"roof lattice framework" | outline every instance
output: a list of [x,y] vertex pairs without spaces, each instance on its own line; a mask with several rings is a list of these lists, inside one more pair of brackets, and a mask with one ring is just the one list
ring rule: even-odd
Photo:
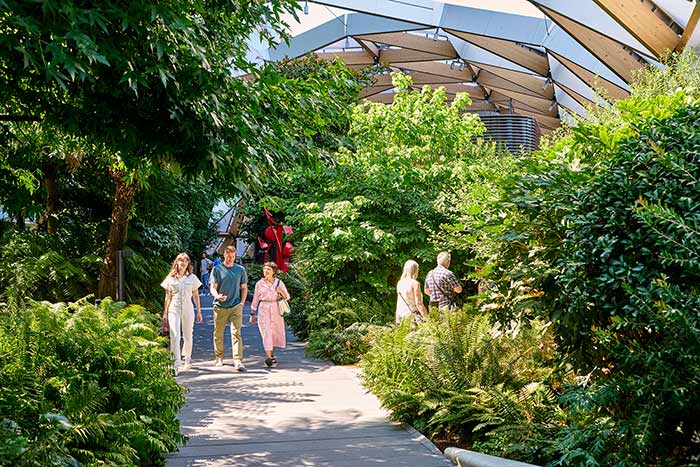
[[[514,113],[534,117],[544,133],[558,127],[566,112],[586,116],[585,104],[604,103],[627,96],[634,73],[646,64],[661,66],[658,60],[667,53],[700,44],[700,33],[697,26],[700,15],[700,3],[686,0],[493,0],[482,2],[453,0],[449,3],[426,0],[323,0],[309,3],[342,9],[346,12],[293,37],[289,45],[284,44],[264,52],[266,59],[295,58],[314,51],[323,58],[341,57],[348,66],[357,68],[374,67],[376,82],[362,92],[361,98],[378,102],[391,102],[393,98],[391,80],[386,70],[402,71],[410,74],[416,86],[443,86],[451,98],[459,92],[468,92],[473,100],[472,110]],[[522,14],[528,8],[536,14]],[[499,8],[509,2],[511,8]],[[490,6],[468,6],[464,3]]]

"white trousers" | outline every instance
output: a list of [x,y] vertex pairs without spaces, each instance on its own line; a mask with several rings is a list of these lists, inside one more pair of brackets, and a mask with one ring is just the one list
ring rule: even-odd
[[[175,359],[174,366],[177,369],[181,363],[182,355],[187,363],[190,363],[193,344],[194,310],[181,310],[183,311],[168,309],[168,319],[170,338],[170,350]],[[181,340],[184,340],[181,351]]]

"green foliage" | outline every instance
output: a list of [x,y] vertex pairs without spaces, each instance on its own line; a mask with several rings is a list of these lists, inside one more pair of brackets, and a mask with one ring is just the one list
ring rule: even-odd
[[369,350],[371,345],[385,327],[366,323],[355,322],[345,328],[336,328],[332,329],[322,328],[313,331],[309,337],[308,354],[320,358],[331,359],[336,365],[348,365],[357,363],[364,354]]
[[141,305],[159,315],[163,308],[164,292],[160,284],[170,271],[171,263],[158,257],[149,257],[142,255],[135,251],[126,248],[126,253],[131,253],[130,256],[125,257],[125,274],[127,279],[125,282],[125,290],[130,302]]
[[183,440],[176,415],[184,402],[183,391],[172,378],[170,357],[157,336],[156,320],[141,307],[103,301],[99,308],[82,301],[71,304],[53,304],[46,302],[31,302],[26,308],[4,305],[0,309],[0,378],[3,382],[3,390],[0,394],[0,464],[11,466],[122,465],[163,465],[163,455],[174,450]]
[[142,252],[144,256],[164,259],[169,262],[178,252],[190,252],[194,259],[198,258],[201,251],[216,235],[210,217],[219,195],[217,188],[208,177],[186,178],[159,168],[149,178],[148,187],[139,191],[134,200],[132,228],[133,232],[128,240],[128,245]]
[[352,116],[352,110],[363,87],[369,84],[366,74],[349,68],[339,59],[332,62],[311,55],[293,60],[285,60],[268,65],[257,73],[255,86],[261,106],[259,118],[265,117],[273,122],[268,125],[275,128],[275,134],[262,135],[260,143],[263,148],[271,145],[288,156],[276,162],[270,175],[275,176],[280,170],[296,168],[300,162],[313,165],[318,157],[327,158],[327,153],[337,149],[345,143]]
[[120,153],[129,168],[138,167],[144,158],[172,158],[191,169],[225,165],[247,174],[258,166],[266,164],[265,153],[277,153],[278,145],[266,149],[259,139],[272,128],[258,126],[277,122],[275,118],[267,118],[255,99],[256,91],[231,73],[232,66],[248,72],[252,67],[246,60],[248,38],[255,33],[266,43],[275,37],[285,37],[285,26],[280,19],[282,15],[298,8],[295,2],[283,0],[208,3],[203,1],[144,2],[127,6],[111,0],[93,2],[87,7],[72,2],[50,1],[38,4],[9,0],[0,3],[0,66],[9,75],[0,88],[0,100],[6,113],[29,114],[72,133],[88,136],[105,144],[114,153]]
[[549,362],[552,357],[551,337],[545,327],[533,326],[504,334],[491,326],[490,316],[467,310],[453,312],[432,312],[427,321],[416,328],[406,320],[382,335],[362,359],[362,377],[364,385],[377,396],[384,407],[391,410],[393,418],[408,423],[435,438],[449,438],[462,444],[480,441],[484,449],[497,455],[507,454],[525,461],[540,460],[549,443],[548,438],[561,424],[561,416],[549,385],[557,381]]
[[354,321],[381,324],[394,320],[395,286],[405,259],[414,258],[424,265],[423,274],[433,265],[438,247],[431,239],[431,234],[453,219],[441,198],[442,193],[458,190],[467,170],[492,148],[476,145],[472,140],[484,130],[476,115],[459,112],[470,101],[466,94],[448,105],[444,89],[432,90],[426,86],[421,93],[409,91],[410,77],[395,75],[399,92],[392,105],[365,103],[355,108],[349,130],[350,144],[336,151],[333,161],[314,167],[287,171],[271,191],[275,194],[260,200],[255,204],[284,214],[284,222],[294,227],[295,264],[307,282],[311,297],[306,307],[308,330],[335,329],[316,335],[314,348],[324,348],[324,340],[335,332],[340,333]]
[[690,106],[663,120],[652,119],[637,127],[637,134],[620,144],[616,154],[586,188],[580,190],[568,220],[570,227],[562,243],[559,327],[563,346],[581,367],[604,366],[612,369],[609,377],[596,378],[591,386],[574,394],[581,395],[575,403],[583,419],[594,418],[597,427],[604,417],[613,416],[604,429],[594,435],[606,437],[599,460],[600,464],[643,465],[665,459],[669,466],[700,453],[700,444],[694,439],[699,431],[700,406],[698,381],[687,377],[700,371],[699,292],[700,199],[694,186],[699,177],[700,129],[700,107]]
[[94,290],[96,273],[101,263],[99,256],[91,254],[75,258],[64,257],[64,247],[59,240],[34,232],[20,232],[9,230],[3,234],[0,250],[0,297],[6,300],[10,297],[20,299],[30,297],[36,300],[63,301],[83,296]]
[[700,142],[700,96],[697,72],[700,56],[691,51],[673,60],[665,70],[647,72],[633,88],[633,96],[607,109],[592,110],[593,118],[557,136],[532,157],[522,160],[519,174],[504,184],[504,200],[483,224],[492,230],[481,238],[481,250],[489,265],[487,272],[492,287],[487,295],[502,323],[524,315],[541,317],[552,322],[559,349],[567,363],[587,376],[565,395],[568,423],[556,446],[559,465],[685,465],[700,456],[697,386],[696,375],[700,366],[697,310],[699,306],[698,207],[697,183]]

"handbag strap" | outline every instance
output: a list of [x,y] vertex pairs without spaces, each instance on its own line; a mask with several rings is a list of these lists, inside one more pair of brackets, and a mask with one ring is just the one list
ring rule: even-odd
[[277,287],[279,287],[280,281],[280,280],[278,277],[276,280],[276,285],[273,284],[274,289],[278,297],[278,301],[284,299],[284,296],[277,291]]
[[410,311],[414,313],[418,311],[418,307],[416,306],[413,310],[411,306],[403,296],[403,294],[399,291],[397,290],[399,297],[401,297],[401,298],[409,309]]

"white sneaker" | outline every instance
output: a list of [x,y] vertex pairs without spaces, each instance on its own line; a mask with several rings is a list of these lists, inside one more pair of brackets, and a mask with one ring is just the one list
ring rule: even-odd
[[191,367],[191,359],[187,358],[189,359],[186,359],[182,368],[183,371],[189,370]]
[[215,362],[215,366],[219,367],[223,366],[223,359],[221,358],[217,358]]
[[245,372],[246,370],[246,368],[244,364],[240,361],[235,361],[234,364],[234,368],[239,372]]
[[179,372],[179,368],[178,367],[174,367],[174,375],[177,376],[178,376]]

